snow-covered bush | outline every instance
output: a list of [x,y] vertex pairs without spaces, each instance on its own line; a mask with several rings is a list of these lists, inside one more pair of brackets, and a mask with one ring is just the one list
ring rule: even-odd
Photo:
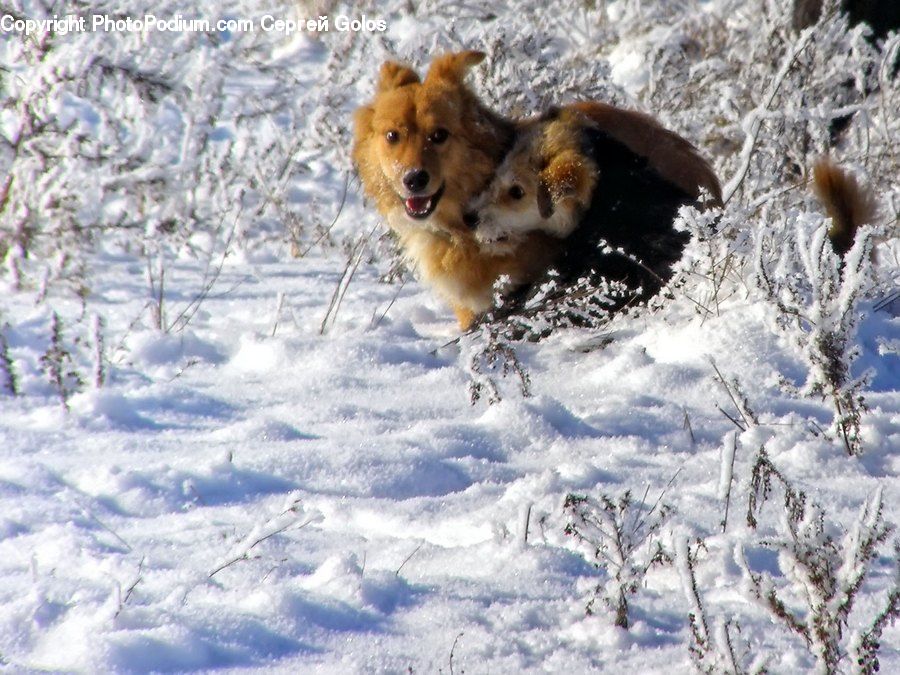
[[[105,382],[103,344],[109,324],[84,309],[93,288],[98,253],[137,256],[144,260],[147,302],[127,330],[142,325],[167,332],[185,329],[215,285],[227,257],[238,249],[251,253],[263,244],[288,242],[296,253],[329,239],[318,221],[333,216],[331,208],[310,212],[308,195],[293,187],[297,177],[312,171],[298,151],[308,122],[298,104],[305,86],[290,57],[296,47],[276,32],[216,30],[218,19],[299,11],[265,2],[224,0],[189,12],[183,2],[148,2],[103,3],[15,0],[0,3],[0,14],[35,20],[81,15],[90,27],[86,31],[4,32],[0,45],[0,254],[4,264],[0,278],[11,291],[34,295],[35,304],[50,304],[45,367],[54,389],[64,402],[82,386],[71,370],[61,371],[63,352],[54,325],[84,336],[91,332],[94,354],[77,365],[98,386]],[[128,20],[149,15],[209,21],[210,30],[90,30],[92,16]],[[170,267],[181,257],[204,261],[193,292],[169,291]],[[64,311],[73,299],[81,310]],[[107,341],[122,344],[121,332]],[[14,358],[5,350],[11,374]]]
[[[880,557],[880,550],[895,529],[884,522],[882,494],[880,487],[863,505],[849,529],[830,521],[825,510],[785,476],[762,446],[751,465],[747,512],[747,529],[735,542],[735,555],[744,580],[743,593],[775,623],[783,625],[789,633],[799,637],[821,673],[873,673],[879,670],[880,639],[884,629],[900,616],[900,569],[896,542],[893,559]],[[750,612],[729,610],[725,614],[704,600],[697,573],[705,547],[702,542],[692,547],[683,539],[676,541],[676,561],[688,605],[689,653],[696,670],[705,673],[738,673],[765,672],[773,655],[757,637],[755,645],[742,636],[741,623],[752,623]],[[876,568],[881,575],[885,559],[894,569],[886,600],[864,583]],[[776,551],[778,571],[750,563],[746,550],[763,548]],[[854,610],[865,605],[866,611]]]
[[[798,34],[791,29],[789,3],[752,3],[753,24],[745,20],[752,10],[744,3],[735,4],[733,17],[686,11],[665,31],[666,39],[648,38],[648,58],[657,52],[646,99],[678,128],[702,121],[694,136],[710,149],[725,183],[726,208],[718,220],[716,236],[704,236],[693,214],[683,214],[684,225],[695,235],[684,265],[688,279],[680,291],[704,313],[716,312],[723,294],[744,293],[748,278],[777,309],[777,323],[801,349],[809,372],[800,393],[828,398],[835,407],[835,427],[849,455],[861,452],[859,433],[866,376],[851,373],[856,353],[855,333],[864,303],[896,282],[897,266],[883,265],[878,278],[869,258],[873,239],[890,239],[896,230],[898,187],[892,178],[900,169],[900,155],[896,147],[898,84],[888,76],[900,44],[895,36],[879,51],[867,40],[868,28],[862,24],[851,28],[832,2],[817,23]],[[828,222],[816,212],[807,178],[818,156],[832,152],[849,166],[864,166],[869,186],[882,199],[885,217],[857,236],[853,247],[842,260],[832,251],[826,233]],[[741,43],[742,50],[726,48]]]
[[864,628],[847,635],[850,616],[879,549],[893,530],[883,522],[882,494],[880,490],[863,505],[857,518],[849,530],[837,535],[826,521],[823,509],[786,484],[785,491],[799,495],[801,499],[787,500],[782,520],[783,533],[780,537],[763,540],[761,544],[778,552],[779,566],[786,578],[787,584],[766,571],[754,572],[746,561],[742,562],[750,595],[776,619],[801,638],[814,657],[819,672],[832,673],[847,669],[869,673],[878,671],[878,639],[885,626],[900,615],[900,587],[895,583],[885,606]]
[[769,498],[773,490],[773,482],[780,485],[783,496],[783,507],[789,518],[796,520],[800,519],[806,506],[806,497],[805,493],[795,490],[790,483],[772,462],[763,445],[758,452],[753,462],[749,487],[746,520],[748,527],[754,530],[758,527],[758,521],[760,510]]
[[[83,294],[90,281],[84,262],[98,242],[113,243],[145,256],[154,274],[150,274],[151,292],[162,293],[165,264],[181,249],[215,261],[237,243],[248,247],[261,239],[300,237],[296,224],[298,207],[286,189],[302,123],[293,104],[299,89],[294,72],[276,66],[280,38],[267,32],[88,30],[81,32],[9,33],[0,44],[2,124],[0,128],[0,255],[5,259],[6,276],[13,288],[64,286]],[[36,20],[69,15],[121,17],[180,16],[185,6],[180,2],[148,3],[137,1],[113,4],[15,1],[0,6],[4,14]],[[220,2],[202,15],[208,22],[265,8],[266,3]],[[163,328],[180,327],[167,323],[158,302],[154,324]]]
[[639,503],[633,499],[629,490],[616,498],[601,494],[599,501],[580,495],[567,495],[563,508],[569,518],[564,532],[592,549],[591,563],[605,572],[607,579],[596,587],[586,607],[588,614],[593,613],[595,603],[599,598],[613,616],[615,625],[627,629],[629,625],[629,601],[643,585],[645,576],[653,567],[671,562],[671,557],[662,546],[660,530],[671,514],[673,508],[661,502],[662,495],[651,507],[646,504],[647,492]]
[[508,338],[498,332],[495,326],[489,323],[477,325],[472,334],[463,336],[463,348],[466,353],[466,369],[469,379],[468,389],[470,402],[474,405],[478,401],[484,399],[490,405],[501,401],[503,397],[495,377],[499,375],[502,379],[511,374],[517,375],[520,394],[524,397],[530,396],[530,377]]
[[790,335],[805,358],[809,369],[803,394],[831,399],[835,409],[835,424],[848,454],[858,454],[863,450],[859,435],[861,414],[866,410],[862,394],[869,376],[866,372],[853,378],[850,369],[858,353],[854,337],[861,317],[859,305],[874,286],[870,235],[860,231],[852,248],[842,260],[833,251],[821,219],[814,216],[811,233],[807,226],[810,219],[794,214],[792,227],[787,226],[777,235],[770,230],[758,239],[758,280],[767,296],[778,308],[778,324]]
[[252,530],[239,541],[233,544],[229,552],[217,560],[208,574],[209,580],[224,570],[239,562],[252,560],[251,551],[264,542],[289,530],[296,530],[301,529],[321,518],[320,514],[308,512],[303,506],[299,497],[289,496],[281,512],[254,526]]

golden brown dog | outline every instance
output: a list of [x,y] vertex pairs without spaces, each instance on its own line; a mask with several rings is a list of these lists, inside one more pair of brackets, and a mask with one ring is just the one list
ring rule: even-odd
[[493,283],[502,275],[508,276],[512,285],[525,283],[544,270],[558,250],[558,245],[541,233],[533,233],[523,249],[501,254],[482,251],[462,216],[469,201],[486,187],[514,138],[514,124],[485,108],[463,82],[468,70],[484,59],[484,53],[469,51],[444,55],[435,59],[423,81],[412,69],[392,62],[383,64],[374,100],[355,112],[353,156],[365,189],[398,237],[408,262],[452,305],[462,328],[467,328],[477,315],[491,307]]

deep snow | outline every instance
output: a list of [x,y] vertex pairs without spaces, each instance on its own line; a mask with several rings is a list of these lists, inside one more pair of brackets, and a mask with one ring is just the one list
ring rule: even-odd
[[[864,496],[883,484],[890,519],[896,492],[900,415],[896,360],[865,355],[882,366],[865,425],[867,451],[861,461],[844,457],[837,443],[814,438],[798,419],[818,416],[827,424],[824,406],[780,397],[772,382],[793,367],[790,351],[768,327],[765,307],[733,301],[720,317],[705,320],[682,307],[615,325],[613,343],[589,354],[574,350],[572,335],[523,348],[536,396],[522,399],[510,385],[506,399],[491,407],[469,405],[455,347],[440,348],[455,332],[447,310],[416,284],[408,283],[378,328],[371,328],[373,309],[385,307],[396,291],[363,269],[329,335],[318,335],[324,304],[339,274],[332,259],[293,263],[238,261],[225,267],[219,287],[230,290],[207,300],[191,327],[178,336],[136,331],[127,336],[122,364],[107,387],[75,396],[68,416],[56,400],[42,392],[3,401],[0,467],[0,645],[8,668],[101,671],[175,670],[229,667],[334,672],[448,671],[451,651],[459,672],[688,670],[684,598],[673,567],[653,572],[634,603],[634,625],[627,633],[583,609],[598,574],[563,534],[562,501],[567,492],[660,494],[679,511],[672,526],[677,535],[705,536],[709,559],[699,569],[706,595],[725,605],[744,604],[733,548],[743,529],[744,491],[736,486],[729,533],[721,534],[720,452],[736,428],[716,408],[729,406],[726,392],[714,382],[712,363],[753,386],[762,425],[741,435],[735,475],[746,475],[751,451],[768,435],[770,455],[780,468],[844,523],[852,519]],[[125,260],[108,258],[92,299],[125,322],[134,306],[114,299],[139,273]],[[759,618],[746,632],[780,650],[770,665],[778,673],[808,666],[797,646]],[[9,337],[17,364],[34,360],[38,340],[25,329],[46,323],[47,309],[18,306],[25,327]],[[896,331],[899,320],[878,312],[866,322],[864,335]],[[287,297],[276,333],[271,337],[277,292]],[[900,664],[887,639],[883,673]],[[883,558],[872,581],[883,587],[888,561]],[[208,577],[216,567],[247,552],[249,556]],[[757,564],[772,566],[772,557],[760,550]],[[196,271],[181,263],[185,286]],[[288,528],[248,549],[258,536]]]

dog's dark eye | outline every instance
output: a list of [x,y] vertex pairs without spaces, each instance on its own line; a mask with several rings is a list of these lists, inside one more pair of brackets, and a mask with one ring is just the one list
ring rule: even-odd
[[395,130],[389,130],[385,135],[386,141],[390,144],[394,144],[398,142],[400,138],[399,132]]
[[514,185],[509,188],[508,194],[511,198],[517,200],[522,199],[525,195],[524,189],[518,185]]
[[448,130],[444,128],[437,128],[428,136],[428,140],[432,143],[437,144],[441,144],[446,141],[449,136]]

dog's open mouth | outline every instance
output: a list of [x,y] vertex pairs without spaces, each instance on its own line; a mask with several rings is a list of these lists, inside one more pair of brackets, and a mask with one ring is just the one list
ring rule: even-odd
[[405,209],[408,216],[415,219],[423,219],[428,217],[435,209],[444,191],[444,183],[434,194],[428,196],[421,196],[409,197],[404,200]]

